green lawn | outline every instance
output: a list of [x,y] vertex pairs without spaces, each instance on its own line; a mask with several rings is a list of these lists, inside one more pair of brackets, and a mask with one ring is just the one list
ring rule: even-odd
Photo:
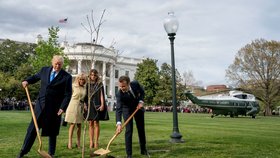
[[[184,143],[173,144],[169,142],[172,131],[172,113],[157,113],[147,112],[145,116],[146,120],[147,147],[151,154],[151,158],[170,158],[174,157],[181,158],[234,158],[276,158],[280,157],[280,117],[269,117],[257,116],[255,120],[248,117],[231,118],[227,117],[220,117],[210,118],[210,114],[196,114],[178,113],[179,130],[183,137]],[[15,157],[18,153],[22,144],[28,124],[31,119],[31,113],[24,111],[0,111],[0,157],[6,158]],[[80,149],[66,150],[68,127],[61,127],[60,134],[58,138],[56,157],[63,158],[82,158]],[[112,111],[110,114],[111,121],[101,122],[101,126],[100,147],[105,148],[108,142],[115,132],[115,115]],[[115,157],[122,158],[126,156],[124,146],[124,139],[123,132],[110,146],[111,151],[110,155]],[[140,155],[137,135],[137,131],[135,128],[133,142],[133,157],[146,157]],[[36,140],[30,153],[28,154],[28,158],[35,158],[39,157],[36,151],[38,147]],[[86,131],[86,147],[86,157],[89,157],[89,152],[88,131]],[[43,137],[43,147],[47,152],[48,143],[48,139]]]

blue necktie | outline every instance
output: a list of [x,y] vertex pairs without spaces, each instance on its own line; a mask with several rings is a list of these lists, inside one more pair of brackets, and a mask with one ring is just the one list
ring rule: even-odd
[[56,72],[54,71],[53,71],[50,77],[50,83],[55,77]]

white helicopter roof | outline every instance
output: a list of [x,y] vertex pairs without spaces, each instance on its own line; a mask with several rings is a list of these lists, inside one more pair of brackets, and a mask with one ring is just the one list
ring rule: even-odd
[[242,100],[251,101],[255,101],[255,96],[251,94],[245,93],[241,91],[230,91],[229,93],[225,94],[213,95],[207,96],[203,96],[199,97],[199,99],[203,99],[216,100]]

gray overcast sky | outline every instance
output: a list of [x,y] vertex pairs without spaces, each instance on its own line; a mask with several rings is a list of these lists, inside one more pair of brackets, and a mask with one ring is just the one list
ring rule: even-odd
[[[163,26],[163,21],[169,11],[174,11],[180,25],[175,40],[175,61],[176,67],[182,75],[185,71],[192,71],[196,80],[202,81],[204,85],[215,84],[226,84],[225,77],[225,71],[232,62],[238,50],[256,39],[263,38],[267,40],[275,40],[279,41],[280,35],[280,1],[276,0],[164,0],[68,0],[0,0],[0,38],[30,42],[35,42],[36,35],[41,34],[46,40],[48,33],[47,28],[54,26],[59,26],[61,30],[59,34],[61,42],[65,37],[70,44],[81,42],[90,42],[90,36],[81,25],[81,23],[86,23],[86,17],[93,10],[95,18],[98,19],[104,9],[106,9],[105,18],[106,21],[101,28],[102,45],[109,46],[114,39],[117,42],[115,48],[121,51],[123,56],[158,59],[158,67],[164,62],[171,63],[170,54],[170,47],[169,40]],[[58,20],[68,17],[68,22],[65,24],[58,23]]]

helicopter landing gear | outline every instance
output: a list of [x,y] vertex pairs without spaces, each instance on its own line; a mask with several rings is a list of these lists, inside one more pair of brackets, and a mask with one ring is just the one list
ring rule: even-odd
[[255,115],[252,115],[252,118],[255,119]]

